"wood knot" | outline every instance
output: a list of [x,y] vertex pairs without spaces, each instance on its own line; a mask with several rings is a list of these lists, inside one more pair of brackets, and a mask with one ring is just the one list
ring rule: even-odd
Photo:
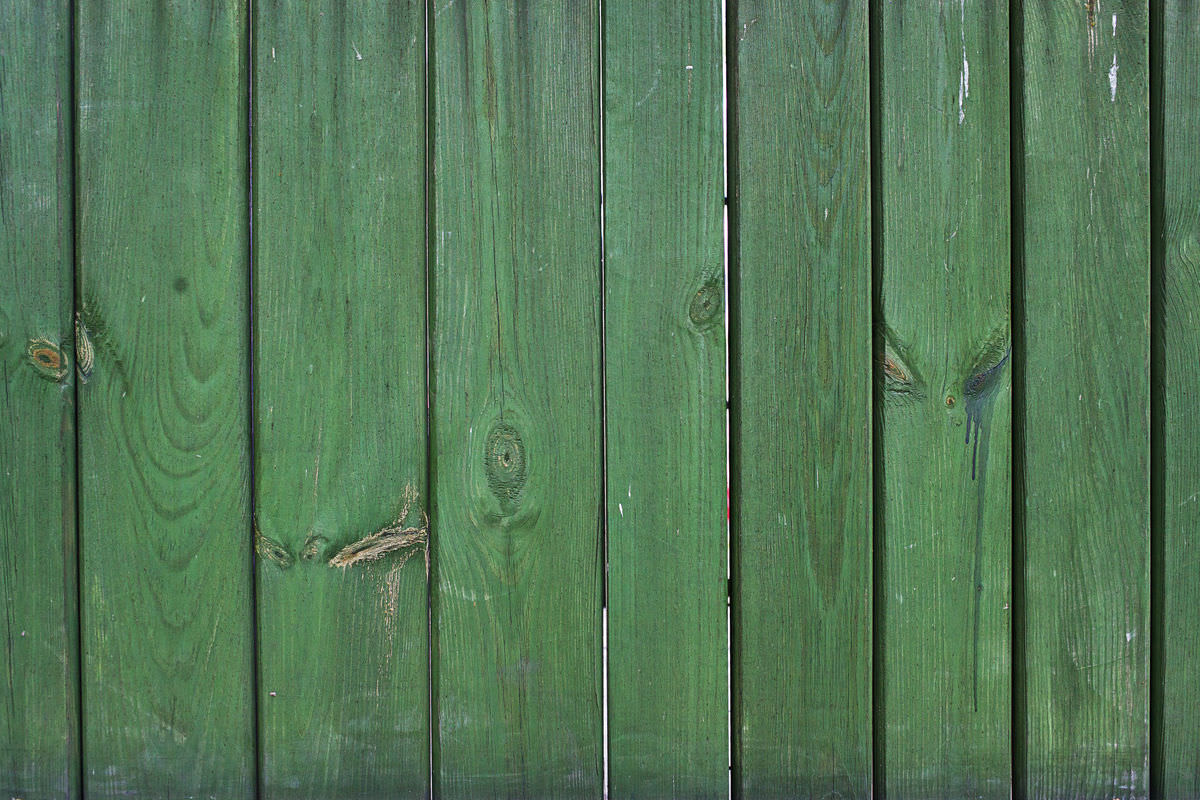
[[86,383],[91,376],[94,365],[94,347],[80,313],[77,312],[75,320],[75,345],[77,370],[82,383]]
[[708,281],[697,291],[692,300],[689,311],[689,318],[695,326],[703,328],[711,324],[720,317],[722,309],[722,286],[720,280],[713,278]]
[[521,435],[513,425],[503,422],[498,422],[489,433],[485,442],[484,465],[489,487],[495,496],[503,502],[516,501],[526,481],[526,455]]
[[328,541],[325,537],[310,532],[303,544],[300,555],[303,560],[310,561],[320,558],[326,548]]
[[51,381],[60,382],[67,376],[69,369],[69,358],[63,349],[57,344],[43,338],[30,339],[26,349],[28,363],[32,366],[39,376]]
[[294,564],[295,559],[282,544],[262,534],[255,525],[254,533],[255,543],[255,550],[258,556],[273,562],[281,569],[287,569]]

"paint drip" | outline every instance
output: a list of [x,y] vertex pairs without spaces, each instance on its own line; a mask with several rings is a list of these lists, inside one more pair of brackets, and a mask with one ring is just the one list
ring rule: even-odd
[[963,394],[966,399],[967,426],[966,443],[973,444],[971,462],[971,479],[975,481],[979,441],[985,425],[989,421],[993,402],[999,387],[994,379],[1007,363],[1012,352],[1009,346],[1002,358],[993,366],[971,377],[964,386]]
[[[983,589],[982,554],[984,519],[984,505],[986,494],[986,475],[991,416],[1000,383],[997,379],[1010,358],[1011,345],[995,365],[972,376],[964,385],[963,394],[966,400],[967,430],[965,443],[972,445],[971,462],[971,481],[976,483],[975,545],[973,577],[974,599],[972,636],[973,640],[973,696],[974,710],[978,712],[978,685],[979,643],[981,608],[981,597]],[[979,447],[983,439],[983,461],[978,461]]]

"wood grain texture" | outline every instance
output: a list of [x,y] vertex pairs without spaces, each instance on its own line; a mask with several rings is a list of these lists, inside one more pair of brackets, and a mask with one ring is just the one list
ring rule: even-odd
[[435,215],[431,237],[435,251],[432,373],[433,469],[435,780],[438,797],[599,797],[602,793],[600,319],[598,12],[595,3],[533,0],[505,3],[448,0],[434,5],[431,45],[436,114],[433,144]]
[[85,790],[90,799],[133,795],[251,797],[254,790],[248,429],[248,157],[245,3],[192,2],[167,5],[146,0],[77,4],[78,178],[77,247],[83,320],[95,351],[94,372],[79,394]]
[[73,254],[69,5],[65,2],[12,2],[0,12],[0,386],[0,609],[0,794],[6,797],[66,798],[79,795],[75,481],[75,358],[72,345]]
[[1163,335],[1164,351],[1161,391],[1163,403],[1163,482],[1158,489],[1163,505],[1163,600],[1161,622],[1162,658],[1162,784],[1159,790],[1162,798],[1200,798],[1200,660],[1196,659],[1200,649],[1200,586],[1196,579],[1200,556],[1200,438],[1196,434],[1197,409],[1200,405],[1200,388],[1195,381],[1200,354],[1200,213],[1195,199],[1200,195],[1200,167],[1196,159],[1196,143],[1200,134],[1200,83],[1200,6],[1193,0],[1167,0],[1162,6],[1161,97],[1163,118],[1161,133],[1163,218],[1162,259],[1163,302],[1157,323]]
[[258,535],[258,645],[263,797],[426,797],[428,792],[428,626],[424,548],[419,545],[338,570],[329,561],[342,548],[387,525],[403,512],[406,486],[419,493],[404,522],[419,528],[426,490],[425,383],[425,178],[424,5],[417,0],[367,4],[266,0],[255,5],[255,512]]
[[885,4],[880,8],[882,273],[881,363],[882,405],[883,591],[884,788],[890,798],[1010,797],[1011,401],[1009,361],[1010,255],[1008,3]]
[[737,165],[731,189],[731,402],[733,587],[733,757],[735,793],[745,797],[869,797],[871,786],[871,280],[867,4],[861,0],[793,4],[776,0],[740,0],[728,42],[735,72],[730,87],[736,106],[729,150]]
[[1095,5],[1072,0],[1024,2],[1024,293],[1026,350],[1025,477],[1028,793],[1029,798],[1142,798],[1148,796],[1149,626],[1149,248],[1147,2],[1130,0]]
[[624,1],[605,4],[605,355],[610,783],[612,798],[725,798],[728,793],[726,500],[723,233],[722,36],[721,2]]

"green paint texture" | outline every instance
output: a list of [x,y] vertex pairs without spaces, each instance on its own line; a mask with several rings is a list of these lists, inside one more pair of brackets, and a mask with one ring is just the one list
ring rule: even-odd
[[258,696],[263,798],[427,797],[428,789],[428,629],[425,554],[420,544],[338,568],[330,562],[342,549],[395,522],[419,528],[426,502],[425,343],[425,8],[412,0],[372,4],[265,0],[254,6],[254,225],[255,513],[260,556],[257,565]]

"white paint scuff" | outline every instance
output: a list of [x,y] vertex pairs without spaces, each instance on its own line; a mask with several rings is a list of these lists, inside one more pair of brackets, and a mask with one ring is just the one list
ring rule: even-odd
[[1115,103],[1115,98],[1117,90],[1117,75],[1119,67],[1118,67],[1116,54],[1114,53],[1112,65],[1108,73],[1111,96],[1111,101]]
[[960,0],[960,36],[962,55],[962,66],[960,72],[960,83],[958,93],[959,125],[965,121],[965,109],[964,102],[969,96],[969,64],[965,44],[965,0]]

